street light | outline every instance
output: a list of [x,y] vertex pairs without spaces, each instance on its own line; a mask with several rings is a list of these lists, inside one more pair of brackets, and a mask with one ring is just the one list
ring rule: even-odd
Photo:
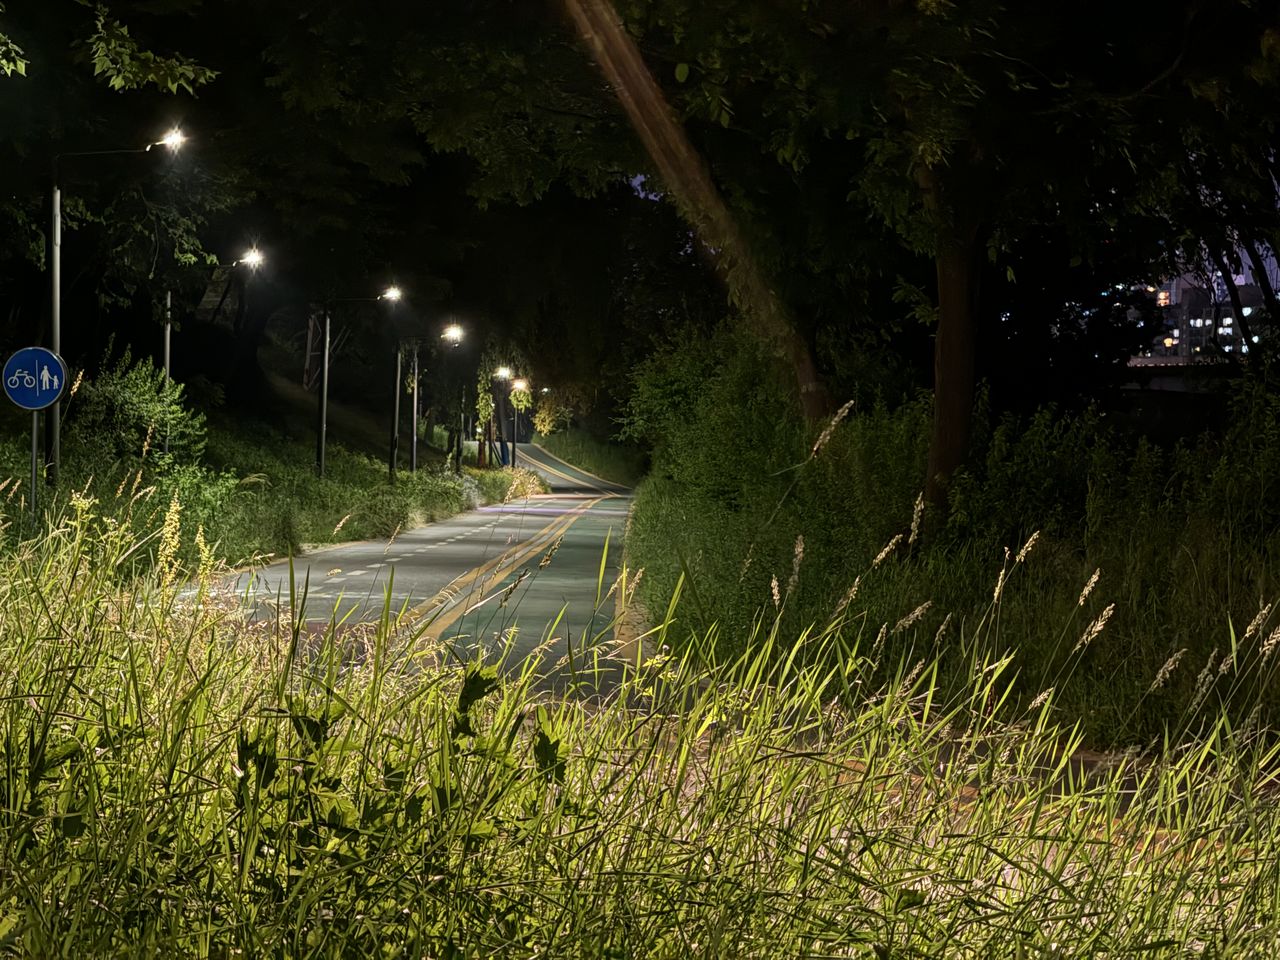
[[[519,431],[519,409],[512,398],[512,416],[513,426],[511,460],[511,467],[516,468],[518,435]],[[516,393],[526,393],[529,388],[528,380],[524,378],[517,378],[511,381],[511,398]]]
[[[187,139],[178,128],[173,128],[160,139],[139,148],[96,151],[80,151],[55,154],[51,166],[51,207],[52,219],[50,264],[51,284],[51,306],[50,349],[61,356],[61,257],[62,235],[61,198],[59,163],[65,158],[77,158],[148,153],[154,146],[164,146],[175,153]],[[46,454],[48,460],[46,477],[50,484],[56,484],[60,462],[60,401],[55,401],[48,409],[47,417]]]
[[444,340],[455,346],[461,342],[464,336],[464,329],[455,322],[446,326],[441,335]]
[[[327,431],[327,405],[329,378],[331,333],[331,315],[333,303],[387,302],[394,303],[402,299],[403,294],[399,286],[391,285],[375,297],[343,298],[328,298],[323,305],[323,326],[321,355],[321,379],[319,393],[316,459],[317,477],[324,477]],[[392,436],[392,455],[391,478],[394,482],[394,463],[395,447],[398,437],[396,429],[393,425]],[[399,371],[397,362],[397,379]]]
[[252,269],[258,269],[264,264],[265,258],[261,251],[254,247],[246,251],[242,257],[231,265],[232,267],[242,265],[248,266]]
[[[171,319],[172,301],[171,290],[166,290],[163,338],[163,369],[166,382],[171,381]],[[247,266],[252,270],[256,270],[264,264],[265,258],[261,251],[253,246],[241,258],[226,266],[231,269],[241,265]],[[174,130],[169,133],[164,140],[158,142],[177,148],[184,139],[179,131]],[[163,442],[163,452],[169,453],[169,438],[167,432]]]

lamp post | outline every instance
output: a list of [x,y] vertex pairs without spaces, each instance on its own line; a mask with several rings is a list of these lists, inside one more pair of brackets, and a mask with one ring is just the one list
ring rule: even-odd
[[[54,353],[61,355],[61,262],[62,228],[59,164],[61,160],[71,158],[129,155],[146,153],[156,146],[164,146],[175,152],[182,146],[187,137],[175,127],[158,140],[139,148],[98,151],[80,151],[55,154],[51,167],[51,247],[50,264],[51,286],[50,347]],[[46,436],[46,478],[50,486],[57,483],[60,462],[60,400],[49,407]]]
[[[317,432],[316,465],[317,477],[324,477],[327,431],[327,410],[329,379],[332,305],[336,303],[371,302],[398,302],[402,297],[402,292],[399,287],[392,285],[376,297],[354,298],[330,298],[325,301],[322,309],[323,323],[321,358],[321,371],[319,392]],[[399,365],[397,361],[397,379],[399,376]],[[394,463],[391,478],[394,482]],[[395,437],[393,430],[393,451]]]
[[[502,365],[495,370],[493,377],[501,382],[509,381],[513,375],[512,368],[506,365]],[[507,460],[508,465],[512,465],[513,456],[508,456]],[[501,430],[499,430],[499,442],[500,438]],[[499,426],[501,425],[499,419]]]
[[[163,369],[166,385],[171,381],[171,333],[172,311],[172,290],[165,290],[165,308],[163,334]],[[265,256],[255,247],[250,249],[239,259],[230,264],[220,265],[230,269],[243,265],[255,271],[265,263]],[[169,436],[167,430],[163,443],[163,452],[169,453]]]
[[[460,401],[459,420],[459,425],[455,450],[455,460],[454,467],[456,473],[461,473],[464,439],[466,391],[464,384]],[[441,338],[451,347],[455,348],[459,346],[464,338],[465,332],[462,326],[455,322],[447,325],[441,333]],[[416,421],[415,423],[415,440],[416,438]]]
[[[512,468],[516,468],[517,447],[519,428],[519,408],[512,399],[512,413],[513,427],[511,461]],[[528,392],[529,384],[526,378],[517,378],[512,381],[511,395]]]

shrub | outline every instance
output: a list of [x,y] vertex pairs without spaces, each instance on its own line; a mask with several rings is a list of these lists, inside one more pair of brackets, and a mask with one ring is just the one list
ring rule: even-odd
[[141,458],[148,453],[155,457],[167,441],[170,458],[191,463],[200,459],[206,445],[206,423],[204,415],[188,408],[183,404],[184,387],[167,377],[147,359],[134,362],[127,348],[113,365],[106,358],[97,377],[82,382],[69,409],[68,445],[77,446],[83,451],[96,451],[108,461]]

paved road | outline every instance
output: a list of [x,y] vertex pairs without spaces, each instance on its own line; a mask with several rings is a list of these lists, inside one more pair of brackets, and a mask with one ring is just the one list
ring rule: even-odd
[[[295,595],[310,623],[379,619],[389,599],[391,609],[429,623],[426,634],[466,645],[511,642],[514,654],[523,655],[545,640],[553,641],[548,653],[552,661],[569,652],[581,654],[584,636],[590,645],[610,640],[616,599],[608,593],[618,574],[624,525],[630,504],[629,490],[576,469],[534,445],[519,445],[519,464],[535,469],[547,480],[552,492],[527,500],[486,507],[400,534],[394,541],[362,541],[319,550],[294,560]],[[239,576],[234,587],[253,604],[255,617],[274,616],[277,605],[289,606],[289,564],[285,560]]]

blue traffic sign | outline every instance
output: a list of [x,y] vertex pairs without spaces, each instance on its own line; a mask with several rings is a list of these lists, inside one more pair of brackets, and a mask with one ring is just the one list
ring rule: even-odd
[[19,407],[33,411],[44,409],[57,401],[66,388],[67,370],[63,360],[50,350],[40,347],[26,347],[14,353],[6,363],[1,377],[6,395]]

